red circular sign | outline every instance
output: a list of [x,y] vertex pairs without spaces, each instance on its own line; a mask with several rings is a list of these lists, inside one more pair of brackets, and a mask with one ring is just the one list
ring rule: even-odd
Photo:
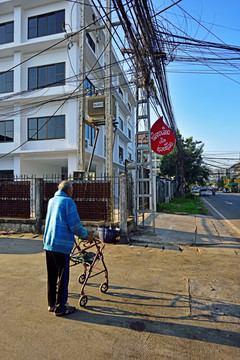
[[171,129],[163,122],[163,117],[161,117],[155,122],[151,128],[151,147],[153,151],[159,154],[164,155],[170,153],[173,149],[175,145],[175,140],[176,142],[175,136]]

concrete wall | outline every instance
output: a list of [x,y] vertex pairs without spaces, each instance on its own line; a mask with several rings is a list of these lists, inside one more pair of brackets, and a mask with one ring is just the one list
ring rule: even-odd
[[[38,225],[35,219],[25,219],[27,220],[19,219],[6,219],[0,218],[0,231],[2,234],[15,233],[19,234],[22,233],[44,234],[45,223],[43,220],[41,223],[41,231],[38,230]],[[98,237],[98,227],[104,227],[106,224],[102,222],[96,222],[82,221],[83,225],[89,234],[93,236]],[[133,218],[129,218],[127,221],[127,234],[135,230],[135,226]],[[119,228],[120,226],[120,222],[114,222],[109,225]]]

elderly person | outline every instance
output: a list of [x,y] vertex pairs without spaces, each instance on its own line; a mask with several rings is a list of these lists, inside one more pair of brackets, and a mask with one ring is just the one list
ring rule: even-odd
[[76,205],[72,198],[73,192],[72,182],[64,181],[59,184],[58,189],[53,198],[49,200],[45,224],[45,229],[43,242],[46,256],[48,287],[48,311],[55,312],[55,316],[61,316],[73,313],[76,309],[75,307],[67,306],[69,274],[69,262],[70,256],[74,243],[74,235],[92,242],[92,238],[88,234],[81,222],[78,214]]

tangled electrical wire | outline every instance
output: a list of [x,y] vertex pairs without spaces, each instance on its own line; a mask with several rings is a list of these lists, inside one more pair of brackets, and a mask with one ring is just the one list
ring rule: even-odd
[[[124,77],[123,86],[133,87],[140,86],[147,90],[153,108],[159,113],[159,106],[167,125],[176,131],[177,127],[171,102],[167,79],[167,73],[166,68],[168,64],[177,63],[194,66],[201,63],[207,69],[208,73],[218,73],[240,84],[240,82],[231,76],[240,74],[239,59],[240,61],[240,47],[226,44],[217,37],[218,42],[214,43],[209,41],[199,40],[191,36],[179,26],[169,20],[165,15],[163,11],[156,12],[152,0],[128,0],[124,2],[121,0],[113,0],[114,10],[120,21],[119,23],[123,30],[128,44],[128,50],[119,32],[115,31],[112,38],[117,48],[123,54],[124,59],[117,62],[128,66],[128,70],[123,70]],[[18,111],[22,111],[26,113],[34,111],[50,102],[68,101],[81,96],[76,89],[69,98],[67,93],[62,95],[62,97],[52,97],[47,100],[26,104],[19,110],[16,109],[11,111],[11,104],[2,115],[4,117],[10,114],[16,115]],[[110,31],[107,27],[106,20],[109,16],[110,12],[102,4],[101,0],[92,0],[91,2],[97,13],[103,25],[105,25],[105,31]],[[3,96],[0,100],[9,100],[17,96],[25,95],[33,90],[26,90],[20,93],[8,95],[8,98]],[[76,82],[82,75],[76,73],[73,77],[66,79],[66,83],[71,84],[76,87]],[[177,5],[185,15],[202,25],[199,21],[195,19],[181,7]],[[95,77],[100,70],[95,66],[86,76],[91,73]],[[68,0],[75,4],[81,3],[81,1]],[[61,39],[59,43],[63,42],[67,39]],[[115,67],[114,62],[110,66]],[[41,52],[49,50],[45,49]],[[40,55],[40,53],[33,56]]]

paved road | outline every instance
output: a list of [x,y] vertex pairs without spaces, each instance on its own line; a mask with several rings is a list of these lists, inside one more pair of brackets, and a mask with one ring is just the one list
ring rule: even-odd
[[226,221],[230,226],[232,223],[232,229],[240,233],[240,194],[230,193],[223,193],[219,192],[214,196],[210,196],[206,198],[202,198],[205,204],[213,215],[218,219]]
[[[82,265],[70,267],[69,304],[78,307],[75,313],[66,317],[58,318],[47,311],[46,266],[42,242],[42,235],[30,234],[0,234],[0,285],[1,301],[0,324],[0,359],[7,360],[160,360],[240,360],[240,284],[239,280],[240,262],[240,241],[231,236],[221,222],[211,217],[203,216],[177,215],[156,213],[156,234],[138,231],[136,235],[145,246],[105,244],[104,257],[109,273],[109,290],[105,293],[98,292],[99,286],[104,280],[104,274],[90,278],[85,289],[89,301],[84,309],[78,305],[80,287],[78,276],[83,272]],[[150,244],[156,243],[156,248]]]

